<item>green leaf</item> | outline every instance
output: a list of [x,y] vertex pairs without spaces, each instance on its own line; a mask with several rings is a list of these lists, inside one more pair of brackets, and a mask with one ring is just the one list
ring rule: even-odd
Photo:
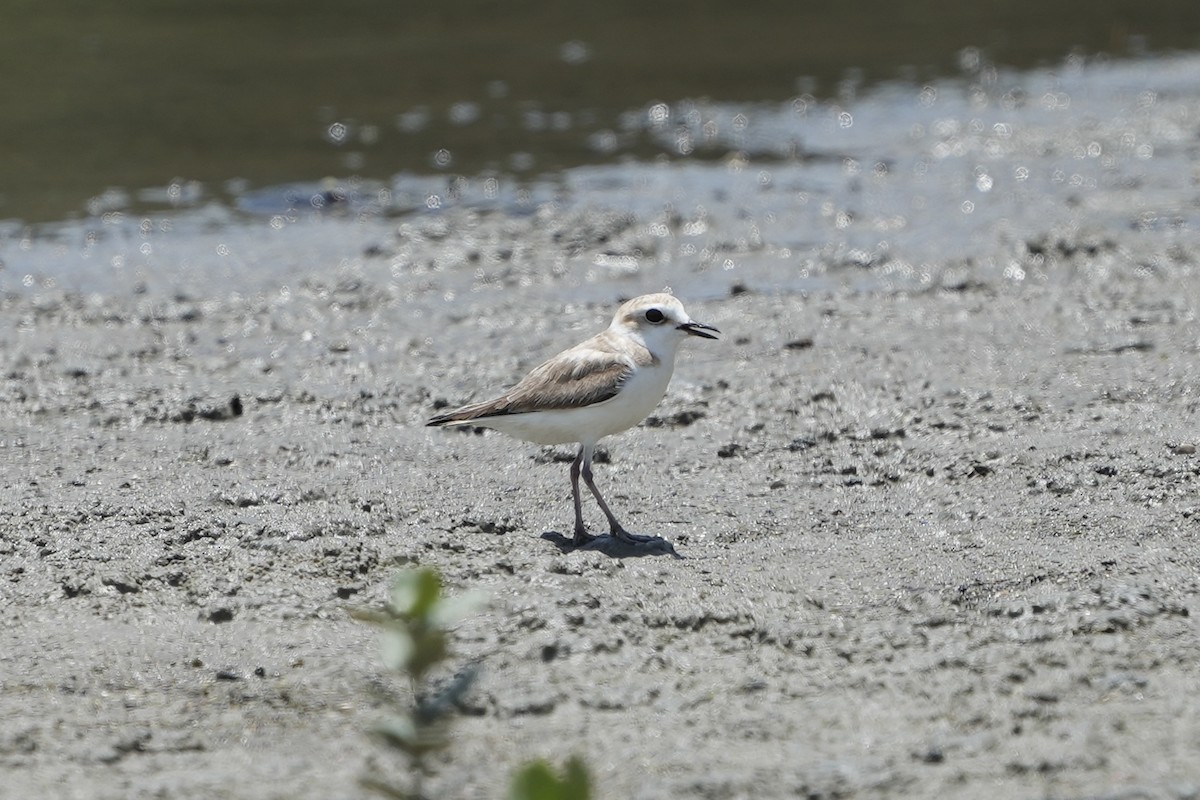
[[509,800],[558,800],[558,783],[549,765],[544,761],[539,760],[530,763],[522,768],[514,775],[509,795]]
[[509,800],[590,800],[590,781],[585,764],[577,757],[572,757],[567,764],[565,777],[560,780],[546,761],[539,760],[529,763],[520,769],[514,776],[510,789]]
[[392,610],[404,616],[419,619],[427,618],[440,599],[441,591],[441,581],[437,571],[427,568],[400,571],[393,584],[390,598]]
[[407,632],[398,630],[390,630],[381,637],[381,658],[385,667],[392,671],[407,672],[416,647],[411,637]]
[[406,751],[410,751],[415,748],[419,740],[419,736],[416,725],[412,719],[404,717],[395,717],[379,724],[374,728],[373,732],[392,746],[397,747]]
[[591,794],[590,777],[586,765],[580,757],[573,756],[567,761],[564,780],[561,784],[562,790],[560,797],[564,800],[588,800]]
[[448,647],[447,639],[444,633],[438,630],[419,630],[412,632],[411,637],[412,648],[408,655],[404,668],[414,680],[420,680],[429,669],[446,658]]

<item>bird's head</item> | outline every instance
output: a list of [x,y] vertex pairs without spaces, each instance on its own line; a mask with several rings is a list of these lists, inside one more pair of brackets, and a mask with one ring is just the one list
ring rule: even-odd
[[716,340],[715,334],[720,332],[713,326],[691,320],[680,301],[670,294],[661,293],[641,296],[627,301],[617,311],[613,320],[612,327],[637,336],[643,341],[652,354],[658,356],[672,354],[681,341],[692,336]]

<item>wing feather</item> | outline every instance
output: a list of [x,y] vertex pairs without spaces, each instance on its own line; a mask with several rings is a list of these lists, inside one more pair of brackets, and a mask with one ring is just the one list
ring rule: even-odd
[[515,386],[497,398],[469,405],[432,418],[427,424],[435,426],[496,416],[547,410],[579,408],[603,402],[615,396],[635,366],[633,359],[590,341],[569,350],[535,368]]

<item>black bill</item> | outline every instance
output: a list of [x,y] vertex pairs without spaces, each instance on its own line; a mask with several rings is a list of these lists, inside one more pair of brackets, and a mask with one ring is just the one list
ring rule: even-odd
[[718,329],[710,325],[692,321],[677,326],[679,330],[684,330],[687,334],[710,339],[718,339],[712,334],[721,332]]

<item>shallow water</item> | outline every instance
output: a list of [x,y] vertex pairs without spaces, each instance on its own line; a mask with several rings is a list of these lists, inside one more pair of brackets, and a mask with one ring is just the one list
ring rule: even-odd
[[[1200,112],[1200,56],[1179,56],[1116,62],[1076,60],[1060,68],[1016,72],[983,68],[971,76],[926,83],[891,82],[839,102],[806,98],[785,103],[685,103],[648,109],[636,124],[665,151],[697,140],[720,158],[654,158],[572,167],[532,180],[497,174],[452,177],[402,173],[388,180],[302,183],[244,192],[231,204],[199,200],[194,208],[134,214],[117,207],[83,220],[34,227],[14,222],[0,228],[0,290],[98,290],[115,282],[246,289],[284,284],[305,273],[363,269],[394,275],[423,267],[405,262],[405,235],[445,242],[435,272],[460,271],[456,292],[493,279],[470,251],[476,241],[498,241],[497,253],[521,241],[531,248],[521,281],[540,281],[555,271],[572,287],[609,277],[660,280],[704,296],[722,293],[732,284],[769,291],[797,291],[834,281],[862,287],[919,287],[947,279],[976,281],[1046,279],[1060,240],[1130,260],[1140,232],[1155,231],[1157,242],[1191,243],[1200,224],[1194,173]],[[596,227],[598,218],[614,230],[576,243],[571,229]],[[560,266],[546,264],[559,251]]]
[[[688,107],[707,108],[701,97],[753,111],[758,103],[785,104],[804,95],[846,104],[881,82],[900,80],[916,87],[951,76],[976,76],[990,63],[1019,68],[1062,64],[1069,53],[1125,57],[1200,47],[1200,7],[1188,0],[1173,0],[1131,10],[1084,0],[1045,3],[1032,0],[954,7],[927,0],[897,6],[873,0],[821,5],[760,2],[685,6],[626,2],[552,4],[530,0],[500,4],[426,5],[358,0],[335,4],[306,0],[165,5],[157,0],[100,0],[88,4],[24,1],[7,4],[0,32],[0,72],[15,79],[0,82],[0,218],[40,222],[121,210],[137,213],[241,198],[247,191],[350,174],[387,183],[398,173],[442,178],[491,174],[533,181],[569,168],[665,155],[677,160],[720,158],[729,146],[786,157],[794,142],[760,124],[744,136],[728,125],[713,137],[687,123]],[[664,126],[655,113],[665,102],[673,113]]]

